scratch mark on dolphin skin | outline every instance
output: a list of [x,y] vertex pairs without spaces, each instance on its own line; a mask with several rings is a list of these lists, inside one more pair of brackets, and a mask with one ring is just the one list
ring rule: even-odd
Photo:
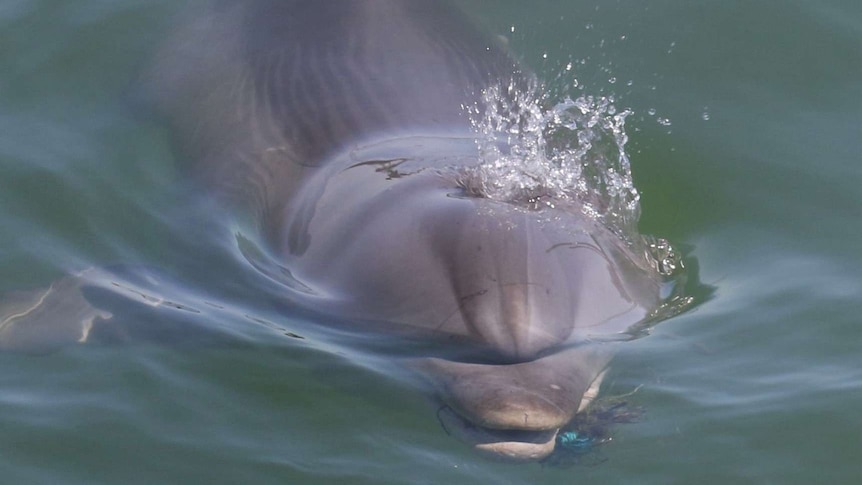
[[410,158],[394,158],[396,159],[373,160],[365,161],[357,163],[346,168],[345,171],[363,166],[372,165],[380,165],[375,170],[376,173],[381,173],[385,172],[387,175],[387,180],[391,180],[408,176],[423,172],[426,169],[423,167],[411,172],[401,172],[397,170],[397,167],[406,162],[410,161]]
[[447,317],[442,320],[440,324],[435,327],[435,330],[441,330],[444,325],[455,315],[461,311],[466,301],[472,298],[486,294],[488,291],[488,289],[484,289],[464,296],[459,298],[459,304]]
[[444,404],[437,410],[436,415],[437,418],[439,423],[448,436],[451,436],[451,434],[447,428],[443,420],[440,416],[440,413],[444,411],[446,409],[451,409],[449,406]]
[[599,248],[587,243],[578,242],[574,243],[564,242],[562,243],[558,243],[553,245],[544,252],[549,253],[552,251],[561,247],[564,247],[568,249],[573,249],[584,248],[592,250],[598,254],[605,255]]
[[488,291],[488,289],[484,289],[478,291],[471,294],[466,295],[460,298],[459,300],[462,304],[467,302],[466,301],[475,297],[485,295]]
[[403,163],[410,159],[402,157],[400,158],[388,159],[374,160],[370,160],[356,163],[346,168],[344,171],[363,166],[370,165],[380,165],[381,167],[375,170],[379,172],[396,168]]

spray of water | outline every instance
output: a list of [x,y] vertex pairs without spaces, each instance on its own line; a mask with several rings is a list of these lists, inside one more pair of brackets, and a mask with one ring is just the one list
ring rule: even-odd
[[535,210],[562,205],[572,208],[603,224],[629,245],[633,254],[642,256],[644,262],[667,280],[679,283],[651,321],[663,319],[682,311],[693,302],[682,294],[684,271],[681,255],[664,239],[640,235],[636,227],[640,213],[639,194],[633,183],[630,162],[625,149],[628,139],[625,129],[626,118],[633,113],[628,109],[617,109],[614,96],[558,96],[541,84],[512,83],[486,89],[479,104],[464,107],[470,118],[480,156],[480,164],[463,168],[459,176],[461,185],[467,194],[520,205]]
[[470,116],[482,162],[463,173],[463,186],[472,195],[508,202],[552,205],[561,201],[576,202],[584,214],[601,221],[625,239],[636,233],[636,226],[639,215],[639,195],[632,181],[630,163],[624,147],[628,140],[625,131],[625,119],[632,111],[616,109],[613,96],[582,96],[575,99],[567,97],[554,104],[552,96],[539,86],[524,87],[512,83],[485,89],[480,104],[465,107]]

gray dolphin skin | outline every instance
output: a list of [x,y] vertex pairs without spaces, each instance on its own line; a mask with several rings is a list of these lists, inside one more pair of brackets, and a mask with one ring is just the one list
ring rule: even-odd
[[151,79],[161,112],[170,119],[182,149],[203,183],[232,205],[251,214],[276,255],[308,291],[290,298],[324,313],[355,321],[383,323],[397,332],[429,339],[431,349],[453,343],[473,351],[414,355],[410,365],[428,379],[443,406],[439,416],[448,432],[492,456],[516,460],[539,460],[554,451],[556,434],[595,394],[611,356],[606,346],[587,344],[591,336],[619,332],[644,319],[660,300],[657,274],[638,265],[625,244],[609,230],[572,208],[530,210],[522,206],[473,196],[452,167],[468,167],[480,162],[465,107],[480,103],[482,90],[494,85],[526,86],[530,80],[495,37],[486,36],[447,3],[391,0],[355,1],[306,1],[260,0],[218,4],[207,14],[194,17],[168,42]]
[[[158,112],[167,119],[191,174],[230,209],[252,221],[276,259],[302,284],[284,288],[284,300],[351,325],[354,330],[426,343],[402,360],[430,386],[441,407],[439,417],[447,432],[490,456],[517,461],[540,460],[553,452],[559,431],[594,398],[612,356],[609,344],[595,341],[624,331],[645,319],[660,303],[660,279],[616,234],[569,203],[537,207],[478,196],[461,170],[481,163],[474,131],[464,107],[481,105],[483,90],[493,86],[527,87],[532,81],[495,36],[485,34],[446,2],[398,0],[253,0],[213,3],[206,12],[187,16],[165,44],[144,84]],[[16,315],[23,315],[36,306],[25,301]],[[101,315],[91,312],[84,316],[91,321]]]

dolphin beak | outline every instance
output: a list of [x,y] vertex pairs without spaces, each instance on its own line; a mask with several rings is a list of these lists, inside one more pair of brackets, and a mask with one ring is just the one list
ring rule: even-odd
[[475,425],[455,412],[450,407],[446,406],[438,412],[438,417],[445,430],[462,442],[471,445],[478,451],[490,457],[503,459],[509,461],[534,461],[542,459],[552,453],[554,449],[558,429],[542,431],[519,431],[490,429]]
[[444,405],[438,415],[446,431],[485,454],[510,461],[532,461],[541,459],[553,452],[558,430],[569,422],[593,397],[612,354],[605,345],[590,344],[571,347],[532,361],[509,364],[484,364],[460,362],[437,358],[428,358],[415,361],[415,366],[431,382]]

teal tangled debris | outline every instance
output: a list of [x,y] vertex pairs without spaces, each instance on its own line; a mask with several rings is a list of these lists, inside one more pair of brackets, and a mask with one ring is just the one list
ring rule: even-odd
[[579,414],[563,429],[558,433],[554,452],[543,460],[542,464],[546,466],[567,468],[574,465],[589,466],[598,465],[606,460],[600,450],[603,445],[612,441],[611,431],[614,426],[625,423],[631,423],[639,421],[644,413],[642,407],[630,405],[625,399],[636,391],[620,396],[601,397],[595,401],[587,410]]
[[587,436],[579,436],[578,432],[574,431],[561,432],[557,437],[557,445],[569,450],[576,451],[588,451],[595,442],[595,438]]

